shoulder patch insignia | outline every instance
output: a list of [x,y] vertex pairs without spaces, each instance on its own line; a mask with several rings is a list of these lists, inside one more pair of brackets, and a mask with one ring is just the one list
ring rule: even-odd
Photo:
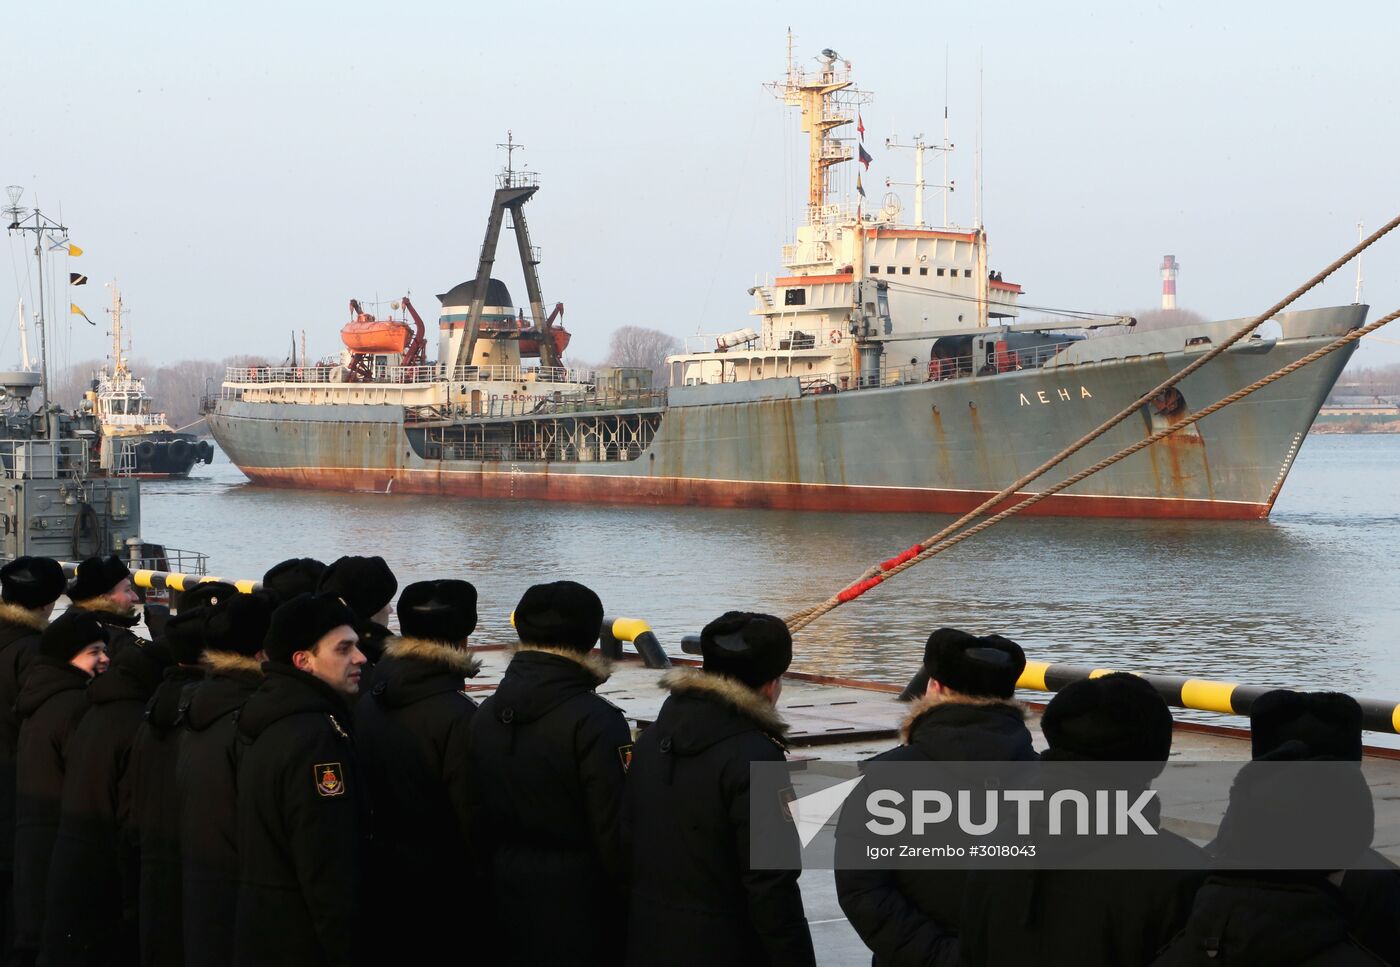
[[313,765],[313,770],[316,790],[319,795],[325,797],[333,797],[342,795],[345,790],[342,765],[338,762]]
[[624,772],[629,770],[633,755],[634,744],[630,743],[625,745],[619,746],[617,750]]

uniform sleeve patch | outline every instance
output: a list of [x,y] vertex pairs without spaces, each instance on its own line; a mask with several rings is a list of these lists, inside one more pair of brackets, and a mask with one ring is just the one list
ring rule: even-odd
[[333,797],[342,795],[345,790],[342,765],[338,762],[313,765],[316,790],[319,795],[325,797]]
[[624,773],[629,770],[633,755],[634,745],[630,743],[618,747],[618,753]]

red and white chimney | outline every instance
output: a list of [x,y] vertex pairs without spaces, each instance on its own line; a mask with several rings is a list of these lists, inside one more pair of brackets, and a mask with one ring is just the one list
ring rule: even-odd
[[1166,310],[1176,310],[1176,282],[1179,266],[1174,255],[1165,255],[1161,266],[1162,282],[1162,296],[1161,309]]

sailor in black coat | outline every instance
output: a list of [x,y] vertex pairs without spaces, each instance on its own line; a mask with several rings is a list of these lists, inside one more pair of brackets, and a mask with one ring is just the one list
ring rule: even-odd
[[[174,659],[149,702],[132,747],[133,798],[132,811],[140,845],[139,928],[141,963],[147,967],[179,967],[183,963],[178,803],[175,782],[179,731],[182,724],[187,691],[204,676],[198,662],[203,650],[203,626],[207,610],[205,606],[191,608],[186,604],[167,624],[163,641]],[[203,600],[217,604],[217,596]]]
[[701,636],[705,670],[679,669],[666,674],[661,686],[671,691],[655,722],[639,736],[629,771],[625,825],[630,851],[632,876],[627,965],[640,967],[654,964],[741,967],[815,964],[814,951],[797,882],[798,870],[753,869],[750,864],[750,767],[753,762],[785,762],[784,725],[775,707],[783,673],[791,662],[791,634],[777,617],[732,611],[706,626]]
[[334,966],[356,963],[364,952],[356,948],[362,933],[362,865],[368,837],[368,798],[356,761],[348,699],[357,693],[364,660],[353,628],[354,616],[336,597],[302,595],[276,609],[265,645],[265,680],[239,713],[238,822],[239,889],[234,940],[235,965]]
[[233,961],[234,918],[238,893],[236,747],[236,722],[239,712],[264,679],[260,658],[274,606],[274,596],[263,592],[236,595],[209,608],[202,627],[206,650],[200,660],[206,676],[187,692],[184,730],[179,735],[176,774],[181,890],[182,942],[186,967],[228,967]]
[[87,687],[89,707],[69,742],[58,832],[50,868],[44,942],[44,962],[51,967],[63,965],[134,965],[137,961],[137,908],[139,861],[131,815],[131,746],[149,700],[170,660],[168,652],[160,645],[129,642],[115,649],[109,669]]
[[[1059,848],[1059,867],[970,872],[959,926],[963,960],[988,967],[1071,962],[1089,967],[1146,967],[1185,923],[1209,860],[1196,844],[1160,827],[1159,802],[1154,798],[1145,815],[1156,834],[1128,839],[1096,837],[1084,842],[1042,842],[1042,860]],[[1052,781],[1073,780],[1078,763],[1112,762],[1116,780],[1132,780],[1140,792],[1161,772],[1170,753],[1173,731],[1172,713],[1152,685],[1133,675],[1118,673],[1072,683],[1055,695],[1041,718],[1041,729],[1050,747],[1041,756],[1056,771]]]
[[495,693],[484,701],[471,723],[470,743],[475,829],[488,859],[487,889],[496,905],[491,915],[495,933],[506,945],[496,962],[532,967],[543,964],[616,967],[624,947],[626,887],[619,818],[631,733],[622,711],[594,692],[608,677],[607,665],[588,653],[599,636],[604,611],[595,593],[572,581],[530,587],[515,609],[515,623],[521,642]]
[[117,556],[87,558],[79,564],[75,578],[66,591],[74,609],[88,612],[107,628],[110,654],[121,646],[139,638],[132,629],[141,621],[138,609],[140,598],[132,583],[129,569]]
[[38,652],[22,682],[17,704],[20,723],[17,757],[16,837],[14,883],[16,930],[14,953],[17,964],[34,963],[43,937],[48,872],[59,823],[61,798],[69,744],[81,718],[89,708],[86,691],[89,680],[105,671],[108,663],[106,632],[102,625],[85,612],[70,610],[50,624],[42,635]]
[[342,600],[358,618],[355,626],[360,638],[360,649],[365,654],[369,668],[376,664],[392,634],[387,625],[392,609],[393,598],[398,586],[396,577],[382,557],[344,556],[325,567],[318,579],[317,592],[331,594]]
[[[1198,892],[1186,926],[1154,963],[1160,967],[1188,967],[1227,964],[1233,967],[1271,967],[1280,963],[1302,967],[1368,967],[1391,962],[1367,947],[1351,927],[1352,914],[1342,890],[1343,870],[1362,860],[1375,833],[1372,794],[1360,769],[1333,757],[1313,757],[1302,741],[1290,740],[1245,765],[1235,779],[1216,841],[1211,846],[1216,869]],[[1267,863],[1295,862],[1315,868],[1290,870],[1257,869]],[[1288,762],[1327,761],[1319,770],[1288,768]],[[1326,864],[1338,867],[1332,871],[1315,867]]]
[[[871,759],[880,762],[979,761],[1031,761],[1036,759],[1023,708],[1011,700],[1025,663],[1024,653],[1016,643],[998,635],[980,637],[944,627],[932,633],[925,647],[924,667],[930,677],[925,696],[914,702],[900,730],[901,746]],[[877,967],[895,967],[957,964],[961,957],[957,939],[967,871],[956,869],[837,869],[835,875],[838,899],[851,924],[871,951]],[[853,796],[841,814],[837,830],[866,818]]]
[[[403,637],[391,639],[374,669],[369,692],[355,704],[357,754],[370,790],[376,831],[371,854],[371,880],[382,887],[375,908],[385,924],[415,924],[414,930],[376,930],[369,940],[383,942],[374,959],[425,963],[460,941],[461,917],[476,901],[474,882],[480,878],[469,849],[468,729],[478,705],[464,692],[465,679],[476,676],[480,664],[464,647],[477,622],[475,588],[465,581],[443,580],[412,584],[402,593],[397,608]],[[429,889],[413,890],[396,887],[405,884],[435,884]]]
[[[1362,709],[1355,699],[1342,693],[1300,692],[1282,689],[1268,692],[1253,701],[1250,710],[1252,757],[1267,757],[1289,742],[1300,742],[1309,757],[1361,764],[1363,752]],[[1341,873],[1339,887],[1346,902],[1351,933],[1363,945],[1389,963],[1400,964],[1400,869],[1374,849],[1368,849],[1360,868]]]
[[64,592],[67,581],[60,563],[47,558],[19,557],[0,568],[0,963],[8,962],[13,939],[13,917],[12,894],[15,833],[15,765],[19,723],[15,711],[20,681],[37,651],[41,635],[57,600]]

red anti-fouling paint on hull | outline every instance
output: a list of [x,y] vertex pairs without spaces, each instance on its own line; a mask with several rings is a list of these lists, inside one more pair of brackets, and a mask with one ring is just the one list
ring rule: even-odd
[[[753,508],[815,511],[965,513],[993,495],[989,492],[708,480],[694,478],[493,472],[440,473],[436,471],[333,468],[241,468],[255,484],[280,487],[453,496],[492,499],[533,499],[571,502]],[[1263,519],[1269,515],[1271,503],[1230,502],[1159,497],[1126,497],[1107,495],[1057,494],[1027,509],[1026,514],[1046,516],[1202,519]],[[992,512],[1015,502],[1010,498]]]

